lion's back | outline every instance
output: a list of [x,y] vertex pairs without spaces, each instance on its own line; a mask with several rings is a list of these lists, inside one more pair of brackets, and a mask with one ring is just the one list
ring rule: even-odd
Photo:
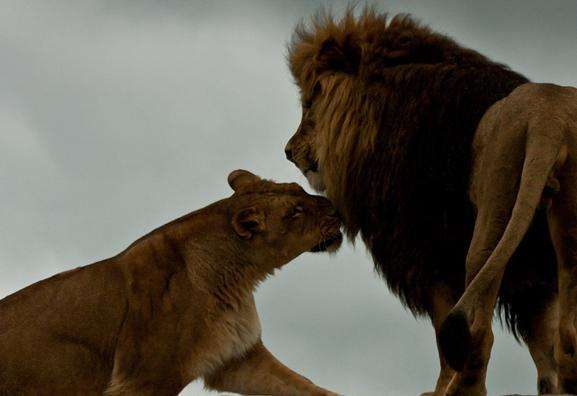
[[[526,138],[527,131],[531,130],[541,133],[555,130],[559,131],[568,129],[577,130],[577,89],[573,87],[563,86],[547,83],[525,83],[516,88],[507,96],[492,105],[483,116],[477,128],[473,143],[473,157],[481,157],[484,150],[494,150],[495,143],[500,137],[519,140],[516,147],[524,147],[523,142]],[[472,174],[477,173],[484,168],[483,163],[478,163]]]
[[548,83],[526,83],[513,90],[510,95],[503,99],[501,106],[504,107],[502,111],[508,112],[507,116],[511,118],[525,118],[531,121],[542,120],[545,122],[575,122],[577,113],[577,89],[569,86],[564,86]]

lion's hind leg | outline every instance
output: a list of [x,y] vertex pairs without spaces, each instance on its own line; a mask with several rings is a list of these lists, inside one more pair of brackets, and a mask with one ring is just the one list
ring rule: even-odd
[[527,345],[536,367],[537,371],[537,387],[539,395],[552,394],[558,394],[557,366],[555,361],[554,354],[555,336],[557,332],[558,314],[558,303],[556,297],[536,313],[531,316],[531,323],[527,333],[523,338]]
[[561,187],[559,193],[554,196],[548,213],[548,217],[551,235],[557,256],[558,268],[559,306],[559,320],[557,337],[555,345],[555,357],[557,361],[560,391],[577,395],[577,310],[574,306],[577,302],[577,165],[574,158],[568,160],[559,176]]
[[[493,313],[503,274],[499,273],[495,281],[487,284],[481,296],[475,296],[472,303],[463,307],[458,304],[453,309],[441,327],[439,337],[442,351],[450,366],[458,371],[449,385],[446,394],[450,396],[486,396],[485,379],[493,341],[492,322]],[[516,188],[510,181],[509,175],[490,167],[485,167],[490,176],[480,179],[485,183],[491,182],[489,187],[480,188],[478,210],[475,228],[466,261],[466,283],[468,288],[496,248],[505,231],[516,198]],[[459,302],[468,301],[467,289]]]
[[554,354],[554,347],[557,330],[558,317],[557,274],[555,251],[553,247],[547,222],[547,210],[539,210],[535,215],[532,225],[511,261],[504,276],[500,294],[500,304],[501,318],[513,332],[519,341],[519,336],[528,348],[535,366],[537,374],[536,388],[539,395],[550,394],[557,394],[557,370]]

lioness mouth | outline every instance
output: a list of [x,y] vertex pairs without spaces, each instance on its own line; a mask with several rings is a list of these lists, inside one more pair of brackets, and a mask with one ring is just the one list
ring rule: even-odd
[[322,241],[309,250],[311,251],[309,252],[323,252],[328,250],[332,248],[335,250],[339,247],[343,239],[343,234],[339,231],[338,233]]

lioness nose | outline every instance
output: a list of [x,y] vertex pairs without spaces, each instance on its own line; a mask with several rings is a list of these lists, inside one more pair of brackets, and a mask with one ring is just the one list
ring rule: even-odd
[[341,219],[341,216],[337,210],[333,205],[331,201],[324,197],[319,197],[321,201],[320,202],[321,207],[325,210],[326,210],[326,214],[329,216],[334,217]]
[[287,147],[285,149],[285,153],[287,160],[292,161],[293,159],[293,153],[291,148]]

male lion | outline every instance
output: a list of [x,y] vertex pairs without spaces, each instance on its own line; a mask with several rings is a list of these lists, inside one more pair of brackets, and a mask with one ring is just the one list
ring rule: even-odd
[[[526,78],[443,35],[434,32],[403,14],[391,19],[367,9],[358,18],[350,11],[338,22],[326,14],[319,14],[309,27],[300,24],[289,47],[290,69],[301,93],[302,119],[300,126],[285,148],[286,157],[296,164],[315,189],[325,192],[341,213],[348,236],[353,239],[359,233],[372,254],[376,267],[390,288],[413,313],[430,316],[439,342],[439,332],[444,319],[463,293],[466,276],[471,280],[477,269],[464,263],[477,225],[475,208],[468,194],[472,168],[472,147],[476,129],[482,117],[493,104],[528,82]],[[507,324],[528,346],[537,368],[539,393],[555,393],[557,384],[556,362],[552,353],[556,328],[557,272],[555,268],[555,253],[548,229],[546,211],[539,210],[525,236],[512,256],[499,291],[499,307]],[[456,375],[440,352],[440,374],[433,395],[444,395],[451,380],[455,377],[448,394],[483,395],[488,354],[470,354],[482,358],[469,361],[463,375]],[[537,101],[550,103],[547,108],[554,107],[557,95],[542,95]],[[462,320],[456,320],[458,334],[468,334]],[[486,337],[472,337],[490,344],[490,328],[482,326],[487,332]],[[521,117],[516,124],[519,128],[528,119]],[[509,177],[506,181],[513,186],[518,180]],[[474,344],[472,350],[486,350]],[[489,237],[482,232],[474,238]],[[541,120],[547,119],[541,108]]]
[[[467,257],[467,289],[441,327],[440,338],[441,349],[452,367],[459,369],[460,373],[454,378],[448,393],[458,393],[462,377],[475,377],[479,373],[478,362],[486,365],[492,342],[491,324],[494,305],[506,264],[527,232],[539,204],[550,206],[547,214],[558,261],[558,332],[549,332],[545,337],[555,340],[555,357],[558,367],[558,388],[561,393],[577,394],[577,357],[575,353],[577,346],[577,313],[573,307],[577,297],[577,277],[575,271],[577,260],[577,89],[549,84],[529,84],[521,86],[491,107],[484,115],[475,134],[473,146],[474,160],[470,191],[471,198],[477,210],[475,229]],[[475,395],[473,386],[466,394]]]
[[261,342],[261,329],[253,297],[253,289],[270,274],[305,251],[319,251],[338,248],[341,241],[340,222],[327,198],[307,194],[296,184],[279,184],[263,180],[245,170],[230,173],[229,183],[235,191],[234,195],[171,222],[139,239],[118,255],[100,262],[60,274],[32,285],[0,301],[0,395],[146,395],[176,395],[192,380],[203,377],[208,387],[217,390],[253,394],[291,395],[334,395],[287,368],[274,358]]

